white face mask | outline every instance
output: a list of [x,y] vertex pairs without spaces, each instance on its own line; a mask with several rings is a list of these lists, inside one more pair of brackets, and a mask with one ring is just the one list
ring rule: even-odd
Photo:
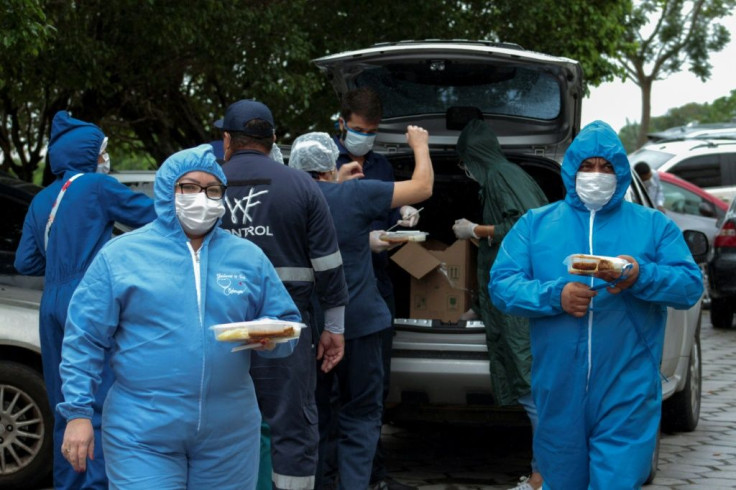
[[217,200],[209,199],[204,192],[194,194],[187,194],[175,193],[175,200],[176,214],[184,231],[189,234],[195,236],[201,236],[207,233],[225,213],[225,208],[221,199]]
[[578,172],[576,178],[576,191],[580,199],[589,210],[597,211],[610,201],[616,189],[617,183],[616,175],[596,172]]
[[109,174],[110,170],[110,159],[109,154],[106,152],[102,154],[103,159],[103,163],[98,164],[96,172],[98,173]]
[[355,131],[345,126],[346,131],[344,137],[343,144],[350,154],[356,156],[362,156],[371,151],[376,135],[374,134],[368,134]]

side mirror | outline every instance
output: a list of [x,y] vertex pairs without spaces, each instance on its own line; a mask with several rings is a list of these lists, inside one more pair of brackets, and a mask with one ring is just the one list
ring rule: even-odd
[[698,208],[699,213],[701,216],[713,218],[716,217],[716,211],[715,207],[711,202],[705,201],[701,201]]
[[709,246],[707,237],[703,232],[692,230],[685,230],[683,233],[684,238],[693,257],[696,263],[701,263],[705,262],[709,250]]

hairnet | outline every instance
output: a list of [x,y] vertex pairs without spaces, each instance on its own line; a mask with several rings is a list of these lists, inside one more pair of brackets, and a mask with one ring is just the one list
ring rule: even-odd
[[334,141],[327,133],[321,132],[312,132],[300,136],[295,139],[292,145],[289,160],[289,166],[298,169],[309,172],[330,172],[336,168],[336,161],[339,155],[339,151]]

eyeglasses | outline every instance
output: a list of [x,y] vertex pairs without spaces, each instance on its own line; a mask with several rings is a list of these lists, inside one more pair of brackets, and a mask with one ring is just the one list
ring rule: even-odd
[[214,200],[219,200],[223,198],[226,189],[226,185],[210,185],[205,187],[195,183],[177,183],[176,185],[182,194],[196,194],[201,192],[205,193],[207,198]]

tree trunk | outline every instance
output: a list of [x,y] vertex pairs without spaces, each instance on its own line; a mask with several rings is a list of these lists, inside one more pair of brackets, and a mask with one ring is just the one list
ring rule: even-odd
[[642,102],[641,119],[637,141],[637,148],[638,148],[645,144],[647,140],[647,133],[648,135],[651,116],[651,98],[652,80],[648,78],[645,78],[641,81],[640,85],[642,96]]

